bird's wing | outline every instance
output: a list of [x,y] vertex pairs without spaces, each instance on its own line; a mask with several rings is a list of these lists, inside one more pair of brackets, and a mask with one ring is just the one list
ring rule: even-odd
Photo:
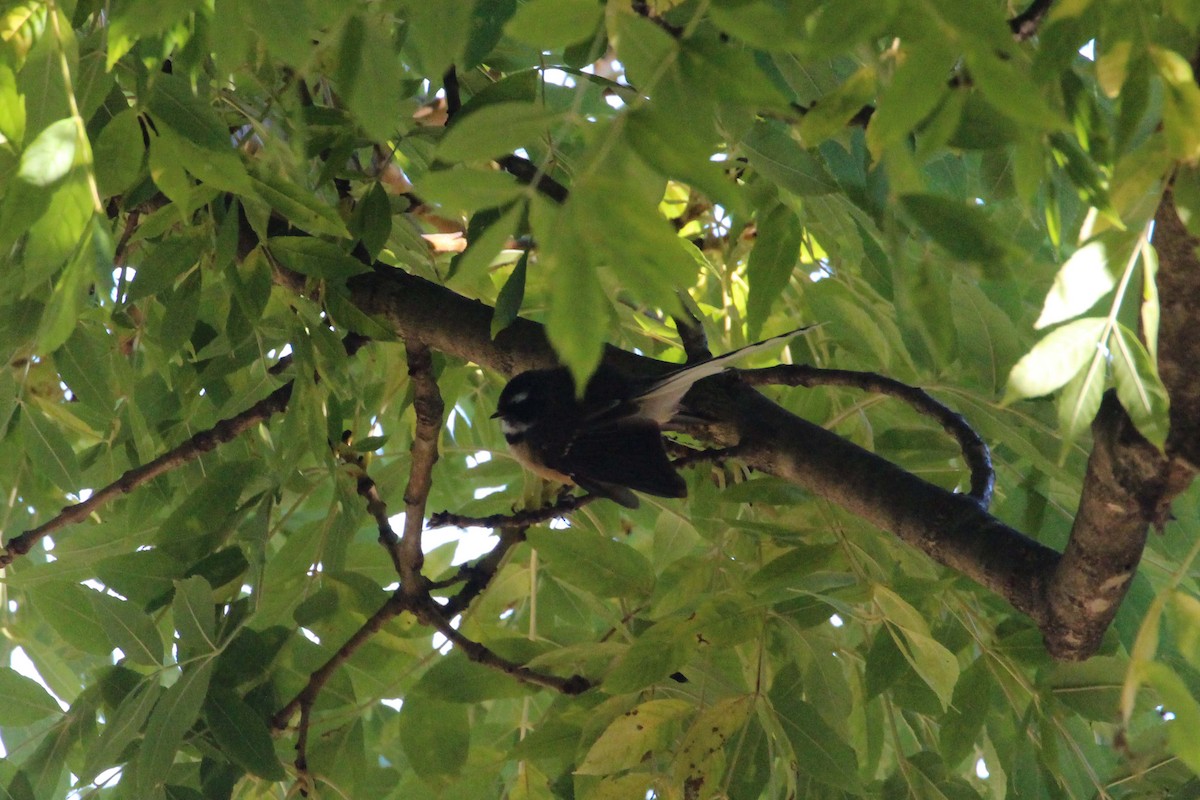
[[[584,425],[577,431],[555,466],[585,488],[590,488],[589,484],[601,486],[622,487],[663,497],[686,497],[686,484],[670,463],[664,448],[659,427],[653,421],[640,417],[626,417],[605,425]],[[622,501],[610,490],[601,493]]]
[[684,396],[694,383],[707,377],[720,373],[740,359],[776,346],[816,326],[810,325],[748,345],[718,357],[674,371],[654,384],[638,398],[639,413],[661,425],[667,424],[674,415]]

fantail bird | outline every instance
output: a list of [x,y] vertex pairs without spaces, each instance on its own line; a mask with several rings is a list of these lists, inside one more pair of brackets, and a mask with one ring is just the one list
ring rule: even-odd
[[498,418],[508,446],[518,462],[539,476],[605,496],[631,509],[639,505],[633,490],[664,497],[685,497],[686,485],[669,460],[661,436],[662,430],[677,414],[684,396],[696,381],[722,372],[736,360],[774,346],[816,326],[807,326],[695,364],[691,364],[654,379],[634,379],[603,363],[589,381],[581,400],[577,397],[573,377],[566,367],[527,371],[514,376],[502,390],[493,418]]

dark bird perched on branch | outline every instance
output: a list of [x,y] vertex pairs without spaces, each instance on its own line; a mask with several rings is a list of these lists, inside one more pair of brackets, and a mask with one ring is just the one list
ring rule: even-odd
[[503,434],[515,458],[526,468],[540,476],[610,498],[631,509],[639,505],[633,490],[664,497],[686,497],[686,483],[670,464],[661,436],[662,428],[676,418],[685,394],[696,382],[724,371],[736,360],[776,346],[816,326],[807,326],[680,369],[653,380],[636,380],[603,363],[589,381],[581,400],[577,395],[573,378],[567,367],[527,371],[513,377],[503,389],[494,418],[499,418]]

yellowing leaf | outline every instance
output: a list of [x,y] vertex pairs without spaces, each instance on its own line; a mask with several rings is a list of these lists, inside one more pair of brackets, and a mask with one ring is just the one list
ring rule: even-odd
[[669,740],[666,736],[668,726],[693,708],[689,701],[668,699],[648,701],[632,709],[613,721],[592,746],[583,761],[576,769],[577,774],[590,775],[606,775],[637,766],[646,754],[666,744]]

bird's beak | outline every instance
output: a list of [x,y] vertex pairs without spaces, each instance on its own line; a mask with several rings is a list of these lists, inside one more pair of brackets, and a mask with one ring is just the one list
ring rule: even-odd
[[494,413],[488,418],[493,419],[501,418],[503,416],[502,412],[498,411]]

